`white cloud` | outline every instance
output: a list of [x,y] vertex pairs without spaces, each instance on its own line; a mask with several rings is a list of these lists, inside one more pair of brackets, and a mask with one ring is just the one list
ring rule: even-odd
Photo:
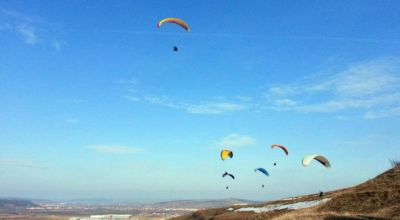
[[176,102],[172,101],[166,96],[146,96],[142,99],[147,103],[155,105],[159,105],[170,108],[175,109],[183,110],[191,114],[221,114],[229,112],[239,111],[243,110],[247,108],[245,105],[226,101],[222,100],[211,102],[205,102],[197,104],[190,103]]
[[141,99],[138,97],[131,95],[126,95],[123,97],[131,101],[136,102],[140,101]]
[[128,100],[133,102],[137,102],[142,100],[144,98],[140,97],[138,86],[139,87],[140,82],[136,78],[132,78],[128,80],[118,80],[117,83],[124,86],[126,91],[126,94],[122,96]]
[[269,88],[268,93],[266,93],[270,95],[283,96],[291,96],[296,94],[299,93],[300,88],[292,85],[293,86],[277,86]]
[[392,94],[386,94],[374,97],[364,98],[357,98],[335,99],[315,104],[307,104],[293,108],[295,110],[306,112],[335,112],[350,109],[365,109],[378,108],[387,107],[393,104],[400,102],[400,93],[396,93]]
[[356,110],[360,112],[360,116],[364,114],[364,119],[370,119],[386,117],[398,117],[396,110],[391,110],[400,103],[400,59],[388,58],[364,62],[354,63],[342,69],[335,67],[330,75],[316,75],[300,80],[296,79],[296,83],[291,83],[284,85],[277,85],[267,88],[261,99],[256,97],[240,96],[229,97],[221,96],[216,96],[197,102],[189,102],[177,100],[164,95],[143,95],[137,89],[138,82],[134,79],[131,81],[124,81],[128,88],[128,95],[123,96],[127,99],[134,102],[141,102],[153,105],[157,105],[186,112],[192,114],[204,114],[215,115],[250,110],[260,112],[264,110],[283,111],[294,111],[306,113],[331,113],[340,112],[343,118],[348,110]]
[[382,60],[359,63],[351,65],[348,68],[334,76],[330,81],[323,83],[327,89],[333,89],[337,95],[344,97],[363,97],[385,93],[398,90],[399,88],[400,78],[399,74],[400,70],[399,62],[394,60],[386,59],[387,60]]
[[287,98],[282,98],[284,99],[278,99],[274,100],[275,105],[280,106],[293,106],[297,105],[297,102],[291,99]]
[[170,108],[176,109],[180,109],[184,108],[183,105],[184,104],[175,103],[169,100],[170,99],[166,96],[147,96],[143,97],[143,100],[148,103],[154,105],[158,105]]
[[45,36],[50,36],[48,30],[52,28],[47,21],[42,18],[38,17],[30,16],[11,10],[6,10],[2,9],[4,10],[0,10],[0,31],[4,31],[13,32],[23,39],[24,43],[31,45],[35,45],[39,43],[39,42],[43,42],[49,45],[53,48],[58,51],[62,49],[62,47],[66,45],[66,42],[58,40],[52,40]]
[[57,99],[56,102],[64,104],[69,104],[67,105],[74,104],[78,104],[86,102],[84,101],[86,100],[75,98],[59,98],[61,99]]
[[166,95],[153,95],[143,94],[139,89],[139,82],[136,78],[132,78],[128,80],[120,80],[116,82],[120,84],[125,88],[126,94],[122,96],[128,100],[134,102],[138,103],[138,102],[161,106],[172,109],[183,111],[192,114],[206,114],[213,115],[222,114],[230,112],[242,111],[248,108],[248,104],[251,102],[252,98],[244,96],[236,96],[236,102],[229,101],[226,97],[222,96],[215,96],[208,100],[210,101],[199,101],[198,103],[181,101],[171,98]]
[[38,39],[38,38],[35,31],[35,27],[34,27],[30,25],[25,24],[21,24],[16,27],[17,32],[24,38],[25,43],[33,45],[37,43]]
[[381,110],[369,111],[365,113],[363,117],[366,119],[377,119],[382,118],[395,117],[399,117],[400,115],[400,106],[385,110]]
[[[381,59],[376,61],[362,62],[350,65],[345,69],[323,79],[321,77],[311,80],[303,80],[299,83],[280,86],[274,86],[267,90],[265,97],[267,101],[267,105],[266,109],[281,111],[318,112],[327,113],[357,109],[363,111],[369,111],[363,117],[368,119],[379,118],[375,114],[386,115],[383,117],[398,116],[395,110],[388,110],[400,102],[400,64],[399,60],[391,59]],[[380,114],[375,111],[379,109]]]
[[223,138],[218,142],[218,146],[223,147],[237,147],[250,146],[255,144],[255,139],[249,136],[245,135],[241,135],[233,133]]
[[55,40],[54,39],[51,43],[51,45],[56,51],[60,51],[63,47],[67,45],[67,43],[63,41]]
[[36,44],[38,42],[38,38],[35,25],[39,23],[41,23],[35,19],[32,18],[24,15],[15,11],[7,10],[1,10],[0,13],[0,19],[2,16],[4,20],[5,19],[4,25],[1,25],[3,30],[7,30],[16,32],[18,35],[22,37],[25,43],[32,45]]
[[187,105],[185,108],[188,113],[197,114],[220,114],[228,112],[239,111],[246,109],[246,106],[240,104],[225,102],[218,102],[216,103],[195,104],[193,104]]
[[124,154],[137,153],[141,151],[141,149],[139,148],[125,146],[113,145],[92,145],[88,146],[89,149],[98,153],[113,154]]

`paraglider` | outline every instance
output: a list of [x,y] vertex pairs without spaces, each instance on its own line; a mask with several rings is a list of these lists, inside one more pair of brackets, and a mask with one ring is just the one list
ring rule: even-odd
[[[265,176],[269,176],[269,173],[263,168],[257,168],[253,170],[257,173],[261,173],[265,175]],[[264,184],[260,185],[263,187],[261,188],[264,188]]]
[[188,27],[187,23],[182,20],[178,18],[166,18],[161,20],[157,23],[157,27],[160,28],[163,24],[168,23],[176,24],[180,26],[181,27],[187,31],[185,32],[189,32],[190,30],[189,25]]
[[[271,144],[271,149],[278,148],[280,148],[286,155],[287,156],[288,156],[288,152],[287,148],[281,145],[277,144],[273,144],[272,146]],[[276,166],[277,164],[275,161],[273,165]]]
[[[157,27],[159,28],[166,23],[169,23],[178,25],[183,28],[186,32],[189,32],[190,30],[189,25],[188,27],[187,23],[182,20],[178,18],[166,18],[161,20],[157,23]],[[177,52],[178,51],[178,47],[176,46],[173,47],[173,52]]]
[[330,163],[327,158],[324,157],[320,155],[310,155],[305,157],[304,157],[302,161],[303,166],[306,167],[310,164],[312,160],[316,160],[321,163],[321,164],[327,168],[329,168],[331,167]]
[[269,176],[269,173],[267,172],[268,171],[263,168],[258,168],[254,169],[255,172],[259,172],[265,174],[263,175]]
[[[226,172],[221,176],[224,178],[227,176],[231,177],[234,181],[235,178],[234,175],[227,172]],[[230,188],[228,187],[230,186],[226,186],[226,189]]]
[[235,179],[234,175],[231,174],[227,172],[226,172],[221,176],[224,178],[227,176],[232,177],[230,178]]
[[281,145],[277,144],[273,144],[272,146],[271,144],[271,149],[278,148],[282,149],[287,156],[288,156],[288,152],[287,148]]
[[224,149],[223,151],[222,149],[220,156],[223,161],[227,159],[228,158],[232,158],[233,156],[233,152],[229,150]]

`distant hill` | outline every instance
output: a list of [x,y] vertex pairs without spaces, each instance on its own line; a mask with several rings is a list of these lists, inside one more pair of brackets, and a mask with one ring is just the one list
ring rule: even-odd
[[145,205],[145,207],[162,208],[191,208],[198,209],[211,208],[211,207],[215,208],[231,206],[238,205],[242,205],[259,204],[260,202],[253,201],[240,199],[232,198],[233,199],[229,199],[207,200],[185,200],[171,201],[155,203]]
[[11,207],[37,207],[38,205],[28,200],[22,199],[14,199],[4,198],[0,198],[0,208]]
[[224,208],[216,208],[200,210],[188,215],[170,219],[173,220],[243,220],[241,219],[252,220],[272,219],[281,220],[299,219],[306,220],[306,219],[313,220],[321,219],[334,220],[342,220],[346,219],[350,220],[373,219],[379,220],[388,219],[400,219],[400,166],[398,165],[391,169],[366,182],[354,187],[334,191],[326,193],[322,196],[316,195],[309,195],[295,198],[291,198],[250,206],[227,206]]
[[37,207],[38,205],[28,200],[22,199],[1,198],[0,198],[0,214],[14,214],[18,213],[22,210],[26,210],[28,208],[33,207]]

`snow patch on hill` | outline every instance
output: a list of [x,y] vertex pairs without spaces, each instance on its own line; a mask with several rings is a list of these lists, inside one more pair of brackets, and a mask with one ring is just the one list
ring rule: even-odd
[[245,212],[252,211],[256,213],[268,212],[276,210],[295,210],[313,207],[327,202],[331,199],[329,198],[324,198],[326,199],[319,200],[300,202],[288,204],[277,204],[269,205],[262,207],[249,207],[241,208],[234,211]]

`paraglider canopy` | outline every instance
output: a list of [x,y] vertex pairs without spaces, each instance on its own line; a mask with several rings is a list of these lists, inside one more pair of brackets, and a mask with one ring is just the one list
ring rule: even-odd
[[318,155],[311,155],[304,157],[304,159],[302,161],[303,166],[307,167],[310,164],[312,160],[316,160],[321,163],[321,164],[327,168],[330,168],[331,166],[329,161],[324,156]]
[[263,168],[258,168],[254,169],[255,172],[259,172],[265,174],[263,175],[269,176],[269,173],[267,172],[268,171]]
[[235,179],[234,175],[231,174],[227,172],[226,172],[221,176],[224,178],[227,176],[232,177],[230,178]]
[[161,20],[157,23],[157,27],[160,28],[163,24],[167,23],[171,23],[176,24],[180,26],[186,30],[188,33],[190,30],[190,29],[188,25],[182,20],[178,18],[166,18]]
[[270,149],[279,148],[283,150],[288,157],[288,152],[287,148],[281,145],[277,144],[274,144],[270,147],[272,148]]
[[224,149],[223,151],[222,149],[220,156],[222,160],[226,160],[228,158],[232,158],[233,156],[233,152],[229,150]]

